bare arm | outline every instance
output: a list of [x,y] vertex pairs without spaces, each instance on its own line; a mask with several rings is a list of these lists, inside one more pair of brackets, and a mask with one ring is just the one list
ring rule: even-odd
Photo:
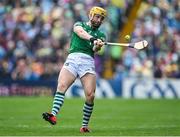
[[99,51],[104,44],[102,41],[102,40],[94,38],[93,36],[89,34],[80,26],[74,26],[73,30],[79,37],[83,39],[90,40],[94,45],[93,49],[95,52]]
[[74,26],[73,30],[79,37],[83,39],[90,40],[90,38],[94,37],[92,36],[85,31],[81,26]]

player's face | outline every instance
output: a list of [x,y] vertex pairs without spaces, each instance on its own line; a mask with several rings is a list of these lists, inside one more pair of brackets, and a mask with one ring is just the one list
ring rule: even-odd
[[91,20],[91,24],[93,28],[99,28],[102,23],[103,23],[104,17],[98,14],[95,14]]

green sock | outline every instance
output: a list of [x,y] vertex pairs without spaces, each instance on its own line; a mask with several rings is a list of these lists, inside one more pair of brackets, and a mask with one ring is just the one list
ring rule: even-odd
[[82,127],[88,127],[88,124],[92,113],[94,104],[91,104],[85,103],[83,109],[83,118]]
[[58,92],[57,91],[54,98],[52,112],[51,112],[55,117],[57,115],[60,110],[61,106],[63,105],[65,94]]

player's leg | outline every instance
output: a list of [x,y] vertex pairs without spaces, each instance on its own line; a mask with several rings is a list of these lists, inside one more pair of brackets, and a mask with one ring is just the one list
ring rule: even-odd
[[59,111],[61,106],[63,105],[65,93],[69,87],[75,80],[76,78],[70,71],[63,67],[59,75],[58,82],[57,91],[55,95],[53,104],[52,113],[53,115],[57,115],[57,114]]
[[68,70],[67,69],[63,67],[59,75],[58,79],[58,83],[57,90],[54,97],[53,105],[51,113],[46,113],[48,112],[43,113],[43,118],[48,121],[52,124],[56,124],[56,116],[60,110],[60,109],[62,106],[64,101],[65,93],[71,84],[73,83],[76,78],[76,76]]
[[96,83],[96,78],[95,74],[88,73],[86,74],[81,78],[81,82],[83,86],[85,92],[86,102],[84,104],[83,110],[83,114],[82,129],[81,127],[80,132],[90,132],[88,128],[88,124],[92,113],[93,112],[94,100],[95,95]]

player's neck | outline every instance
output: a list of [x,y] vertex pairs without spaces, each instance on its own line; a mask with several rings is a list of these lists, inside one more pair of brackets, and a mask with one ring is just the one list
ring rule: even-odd
[[89,20],[86,24],[92,28],[94,30],[98,29],[97,28],[92,26],[91,22]]

